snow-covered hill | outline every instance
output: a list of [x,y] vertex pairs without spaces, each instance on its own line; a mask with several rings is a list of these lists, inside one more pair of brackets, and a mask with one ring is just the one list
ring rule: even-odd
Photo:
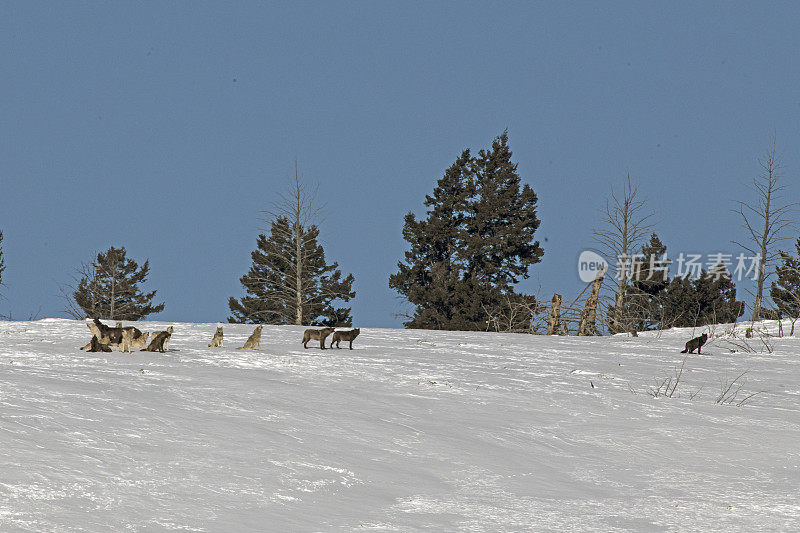
[[[238,351],[253,326],[225,325],[225,349],[207,348],[217,324],[175,324],[169,353],[84,353],[77,349],[89,340],[88,328],[79,321],[47,319],[37,322],[0,322],[0,531],[155,531],[172,529],[203,531],[510,531],[800,531],[800,338],[728,338],[729,328],[717,327],[701,355],[689,354],[672,398],[656,389],[680,370],[683,343],[701,330],[597,338],[553,337],[506,334],[363,329],[352,350],[302,349],[302,328],[264,326],[260,351]],[[714,403],[729,383],[744,372],[728,393],[742,389],[728,404]],[[137,323],[144,330],[163,329],[168,323]],[[735,404],[757,392],[739,408]]]

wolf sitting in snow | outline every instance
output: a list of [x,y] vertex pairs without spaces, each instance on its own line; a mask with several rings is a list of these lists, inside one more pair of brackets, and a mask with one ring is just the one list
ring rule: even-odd
[[149,345],[140,351],[148,351],[153,352],[157,351],[164,353],[168,348],[168,343],[174,328],[170,325],[166,330],[155,333]]
[[211,342],[207,347],[223,347],[223,327],[217,327],[216,331],[213,336]]
[[242,347],[237,347],[236,350],[248,349],[253,350],[260,349],[260,340],[263,327],[262,325],[258,325]]
[[93,336],[90,342],[87,346],[82,347],[81,350],[85,350],[89,352],[112,352],[111,348],[106,344],[101,344],[96,336]]

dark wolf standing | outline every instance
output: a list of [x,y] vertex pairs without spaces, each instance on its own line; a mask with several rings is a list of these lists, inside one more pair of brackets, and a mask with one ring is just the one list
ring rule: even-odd
[[345,331],[334,331],[331,342],[330,346],[332,349],[335,342],[337,349],[341,348],[339,345],[340,341],[349,341],[351,350],[353,349],[352,346],[353,340],[358,336],[360,332],[360,328],[356,328],[351,330]]
[[334,332],[334,328],[327,327],[320,329],[309,329],[305,330],[302,341],[304,348],[307,348],[307,343],[312,339],[320,341],[320,347],[322,350],[326,350],[325,344],[325,340],[328,336]]
[[685,345],[685,349],[680,352],[683,353],[692,353],[696,348],[698,354],[701,354],[701,348],[706,342],[709,336],[705,333],[700,336],[687,341]]

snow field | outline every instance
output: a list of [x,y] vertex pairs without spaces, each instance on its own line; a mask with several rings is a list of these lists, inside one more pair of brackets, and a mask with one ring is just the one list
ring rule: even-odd
[[[585,338],[364,328],[351,349],[302,349],[302,327],[264,326],[260,351],[237,350],[253,330],[252,325],[224,325],[224,348],[207,348],[217,324],[136,323],[143,332],[175,327],[168,353],[87,353],[77,350],[91,337],[83,321],[48,319],[37,322],[0,322],[0,531],[352,531],[500,531],[800,531],[800,338],[769,338],[772,353],[758,353],[758,339],[731,338],[718,326],[701,355],[687,355],[678,387],[671,398],[650,393],[681,366],[683,342],[703,331],[687,329],[627,336]],[[756,392],[742,407],[714,403],[726,384],[746,370],[739,399]],[[744,353],[739,347],[746,341],[757,353]]]

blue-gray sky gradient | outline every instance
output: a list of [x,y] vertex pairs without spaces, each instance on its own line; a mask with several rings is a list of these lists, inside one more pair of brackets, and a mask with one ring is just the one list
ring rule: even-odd
[[799,6],[792,3],[714,2],[537,2],[473,3],[303,2],[279,4],[240,2],[59,3],[18,1],[0,3],[0,221],[6,265],[0,313],[24,320],[31,314],[64,316],[59,291],[94,251],[124,245],[135,260],[151,259],[150,285],[167,304],[160,320],[225,321],[228,297],[243,295],[238,278],[247,271],[264,210],[287,186],[297,158],[304,182],[319,185],[319,201],[326,204],[322,233],[328,258],[356,276],[355,323],[364,326],[399,326],[402,306],[387,282],[406,248],[401,232],[405,212],[423,213],[423,198],[464,148],[483,149],[506,128],[522,178],[538,193],[544,258],[524,287],[548,298],[557,289],[568,301],[582,289],[576,266],[579,251],[590,246],[604,196],[629,173],[656,213],[657,231],[671,252],[740,252],[730,241],[743,236],[732,201],[754,197],[746,188],[760,171],[758,162],[775,134],[791,193],[798,196],[800,105]]

